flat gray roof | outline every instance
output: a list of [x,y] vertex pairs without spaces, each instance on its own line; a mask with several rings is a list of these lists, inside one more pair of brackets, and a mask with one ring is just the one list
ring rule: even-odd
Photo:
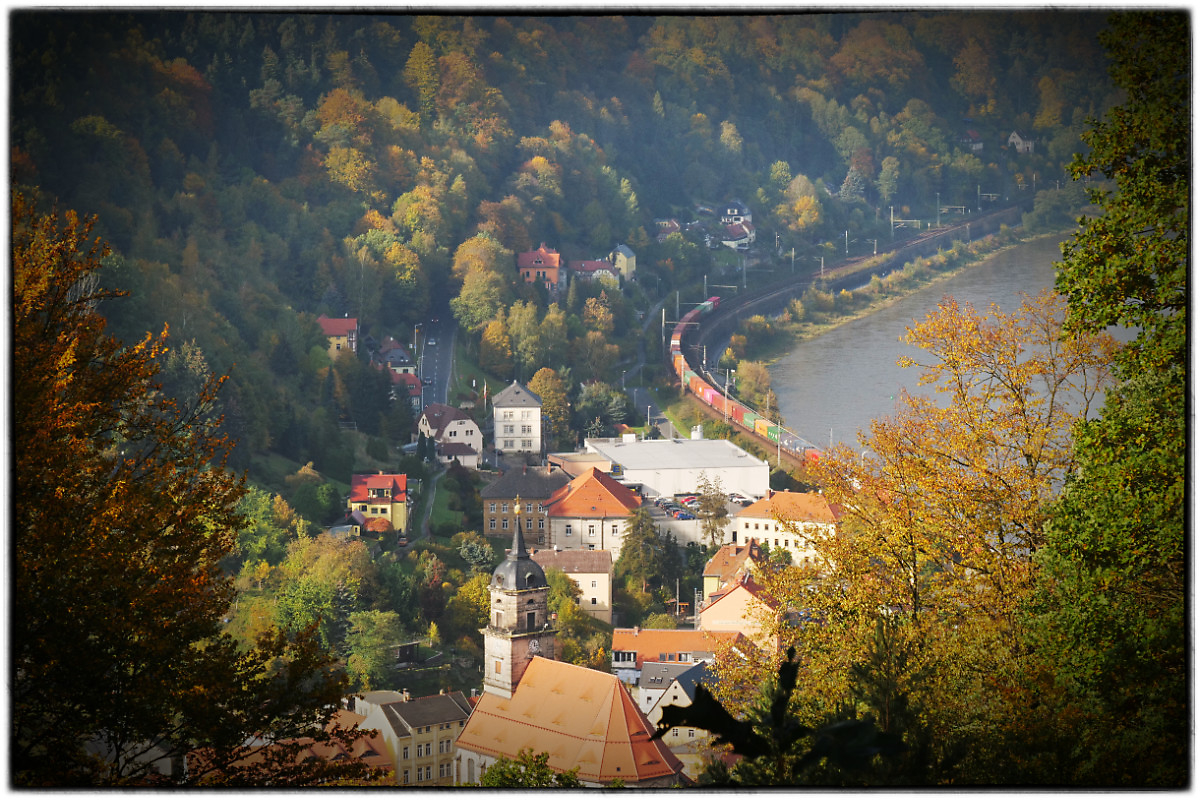
[[731,442],[719,439],[667,439],[626,441],[618,439],[585,439],[585,449],[601,454],[615,465],[620,464],[625,470],[670,469],[704,470],[731,469],[766,466],[766,462],[754,457]]

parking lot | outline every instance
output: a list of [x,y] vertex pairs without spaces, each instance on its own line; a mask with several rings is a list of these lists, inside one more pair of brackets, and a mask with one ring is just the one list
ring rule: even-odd
[[[705,545],[709,544],[704,539],[702,523],[687,507],[681,503],[665,508],[654,503],[659,498],[645,498],[645,504],[650,511],[652,519],[659,528],[674,534],[681,547],[690,542]],[[725,533],[722,537],[722,544],[728,539],[728,532],[732,527],[736,514],[744,508],[740,503],[728,502],[726,506],[729,517]],[[694,518],[689,519],[674,517],[670,511],[677,507],[682,508]]]

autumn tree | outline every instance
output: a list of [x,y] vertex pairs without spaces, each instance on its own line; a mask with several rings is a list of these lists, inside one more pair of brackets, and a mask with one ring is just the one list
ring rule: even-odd
[[195,397],[179,401],[156,392],[158,361],[169,351],[165,332],[128,346],[107,335],[100,310],[122,293],[98,288],[98,269],[108,249],[73,212],[42,214],[18,192],[12,197],[13,339],[12,603],[22,611],[11,619],[10,764],[13,781],[21,786],[118,785],[203,781],[210,777],[198,768],[184,776],[155,774],[151,759],[176,759],[203,747],[228,782],[277,781],[281,786],[364,772],[357,762],[295,764],[296,746],[283,744],[256,767],[238,765],[252,736],[270,744],[309,734],[319,739],[346,686],[307,630],[294,636],[270,634],[245,651],[221,630],[221,620],[234,598],[232,583],[217,562],[232,549],[242,482],[223,467],[230,444],[217,433],[219,418],[212,413],[221,379],[209,379]]
[[502,315],[498,315],[487,323],[484,327],[481,336],[479,352],[479,362],[481,367],[490,373],[507,378],[513,371],[513,355],[511,341]]
[[[928,355],[901,360],[922,370],[918,385],[935,387],[942,400],[905,394],[894,417],[874,421],[856,449],[839,446],[824,454],[816,470],[828,500],[844,509],[840,535],[814,543],[828,568],[818,575],[800,568],[785,568],[766,582],[775,596],[823,624],[777,631],[788,641],[796,641],[806,663],[806,692],[831,698],[846,694],[849,663],[869,648],[880,609],[907,621],[896,635],[919,656],[910,665],[911,672],[931,675],[916,691],[934,720],[935,733],[949,743],[964,719],[994,719],[1002,695],[990,688],[1016,668],[1022,604],[1035,584],[1034,552],[1045,544],[1045,525],[1054,492],[1077,466],[1071,448],[1071,426],[1096,408],[1107,380],[1114,342],[1104,334],[1064,339],[1061,330],[1065,301],[1048,291],[1008,314],[993,307],[986,316],[947,297],[927,319],[911,328],[906,339]],[[976,762],[981,773],[992,767]]]
[[570,423],[570,408],[567,396],[567,385],[561,374],[550,367],[542,367],[534,375],[528,384],[529,391],[537,395],[542,400],[542,409],[549,422],[548,433],[551,441],[561,447],[573,444]]

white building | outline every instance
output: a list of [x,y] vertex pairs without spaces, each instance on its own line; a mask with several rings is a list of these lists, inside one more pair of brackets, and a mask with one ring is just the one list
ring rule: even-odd
[[754,457],[733,443],[725,440],[696,438],[680,439],[639,440],[631,433],[617,439],[586,439],[584,445],[586,452],[598,454],[609,463],[611,476],[627,485],[641,485],[645,496],[671,496],[695,492],[704,478],[718,482],[725,493],[737,492],[750,497],[762,497],[768,492],[770,467],[766,462]]
[[483,448],[483,440],[481,431],[471,416],[461,409],[439,403],[432,403],[427,405],[418,421],[418,431],[436,442],[438,459],[443,463],[448,463],[456,457],[463,466],[470,468],[477,468],[479,455]]
[[495,395],[493,399],[494,443],[495,449],[507,453],[541,453],[542,443],[541,399],[515,380],[511,385]]
[[791,554],[792,564],[826,566],[814,546],[816,542],[834,537],[842,509],[831,505],[822,493],[802,493],[781,491],[772,492],[737,513],[731,521],[729,542],[735,545],[744,545],[753,540],[768,545],[771,550],[782,548]]
[[612,625],[612,592],[613,558],[611,552],[606,550],[533,550],[530,557],[544,569],[557,568],[574,580],[580,590],[579,607],[590,615],[608,624]]

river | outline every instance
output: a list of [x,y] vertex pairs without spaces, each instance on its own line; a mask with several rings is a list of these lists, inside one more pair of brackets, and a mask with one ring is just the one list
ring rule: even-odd
[[1035,294],[1054,285],[1054,262],[1061,260],[1060,239],[1047,237],[1020,244],[941,282],[924,288],[871,315],[844,324],[820,336],[802,343],[768,369],[787,428],[821,448],[840,442],[857,448],[857,432],[867,428],[871,419],[892,415],[902,387],[914,394],[932,392],[932,387],[917,387],[918,369],[898,367],[899,356],[920,353],[900,341],[908,327],[927,316],[947,294],[961,302],[969,302],[984,313],[992,302],[1008,313],[1020,306],[1020,293]]

